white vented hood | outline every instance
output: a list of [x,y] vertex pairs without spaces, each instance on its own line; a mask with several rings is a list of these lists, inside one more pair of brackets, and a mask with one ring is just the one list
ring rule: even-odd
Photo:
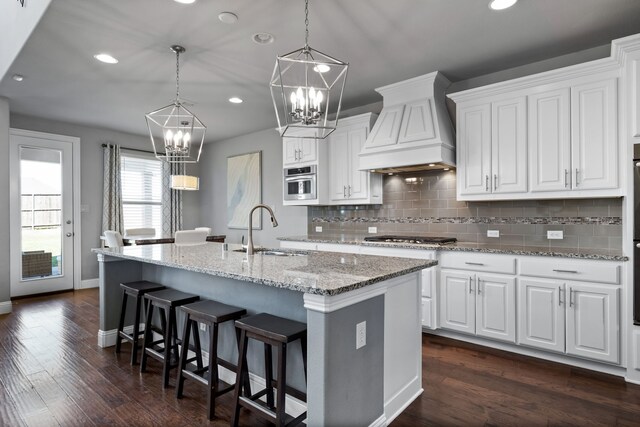
[[440,166],[455,166],[455,138],[450,118],[445,106],[445,90],[450,84],[449,80],[438,71],[422,76],[376,89],[383,97],[383,108],[359,155],[360,170],[392,171],[397,172],[433,168],[433,164]]

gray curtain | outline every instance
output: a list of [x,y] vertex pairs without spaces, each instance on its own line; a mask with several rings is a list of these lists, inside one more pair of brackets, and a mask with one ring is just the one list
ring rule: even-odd
[[124,234],[123,217],[122,197],[121,174],[121,165],[120,148],[118,145],[108,144],[103,148],[104,158],[103,210],[102,223],[102,231],[111,230],[121,232],[119,233]]
[[163,162],[163,183],[162,212],[163,234],[167,236],[173,236],[174,232],[182,229],[183,224],[182,205],[182,191],[171,189],[171,175],[181,175],[185,174],[185,163],[173,163]]

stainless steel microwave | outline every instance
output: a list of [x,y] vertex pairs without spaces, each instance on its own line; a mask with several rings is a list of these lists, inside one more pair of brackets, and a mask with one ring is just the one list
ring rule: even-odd
[[315,165],[292,168],[285,168],[284,171],[283,181],[284,185],[284,200],[315,200],[317,197],[317,170]]

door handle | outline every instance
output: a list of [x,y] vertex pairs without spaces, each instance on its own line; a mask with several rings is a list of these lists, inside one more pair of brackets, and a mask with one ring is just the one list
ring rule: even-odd
[[494,174],[494,191],[497,190],[497,174]]
[[577,274],[578,272],[579,271],[573,270],[569,270],[557,269],[553,269],[554,272],[564,273],[568,273]]
[[465,262],[465,264],[469,265],[484,266],[484,264],[483,263],[473,262]]
[[488,192],[489,190],[489,176],[487,175],[485,175],[485,191]]
[[569,305],[569,307],[572,307],[574,305],[573,296],[573,290],[570,286],[569,288],[570,292]]
[[67,220],[66,223],[66,224],[70,224],[73,222],[71,220]]
[[348,197],[351,197],[352,194],[351,185],[348,185]]
[[564,176],[564,180],[565,188],[568,187],[569,184],[568,179],[568,171],[569,173],[568,169],[565,169],[564,172],[565,172]]
[[577,167],[575,170],[575,186],[578,187],[579,183],[578,177],[579,175],[579,170]]
[[346,190],[347,192],[346,187],[347,186],[343,186],[343,197],[345,198],[347,197]]
[[480,296],[481,292],[481,283],[482,283],[481,279],[477,279],[477,292]]
[[635,247],[640,249],[640,243],[637,243],[636,245],[637,246]]
[[469,276],[469,294],[472,294],[473,293],[472,282],[472,278],[473,277]]
[[558,288],[559,293],[558,296],[558,302],[559,306],[562,306],[563,302],[562,301],[562,288],[560,285]]

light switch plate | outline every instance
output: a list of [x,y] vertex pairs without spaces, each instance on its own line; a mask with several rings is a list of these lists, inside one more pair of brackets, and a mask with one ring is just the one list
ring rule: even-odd
[[366,321],[365,321],[358,323],[356,326],[356,349],[360,349],[366,345]]
[[487,230],[487,237],[495,238],[499,238],[499,230]]
[[563,239],[563,231],[561,230],[548,230],[547,233],[547,239]]
[[321,233],[323,231],[323,227],[321,226],[316,226],[315,228],[315,232]]
[[368,233],[371,234],[376,234],[377,232],[377,227],[368,227]]

